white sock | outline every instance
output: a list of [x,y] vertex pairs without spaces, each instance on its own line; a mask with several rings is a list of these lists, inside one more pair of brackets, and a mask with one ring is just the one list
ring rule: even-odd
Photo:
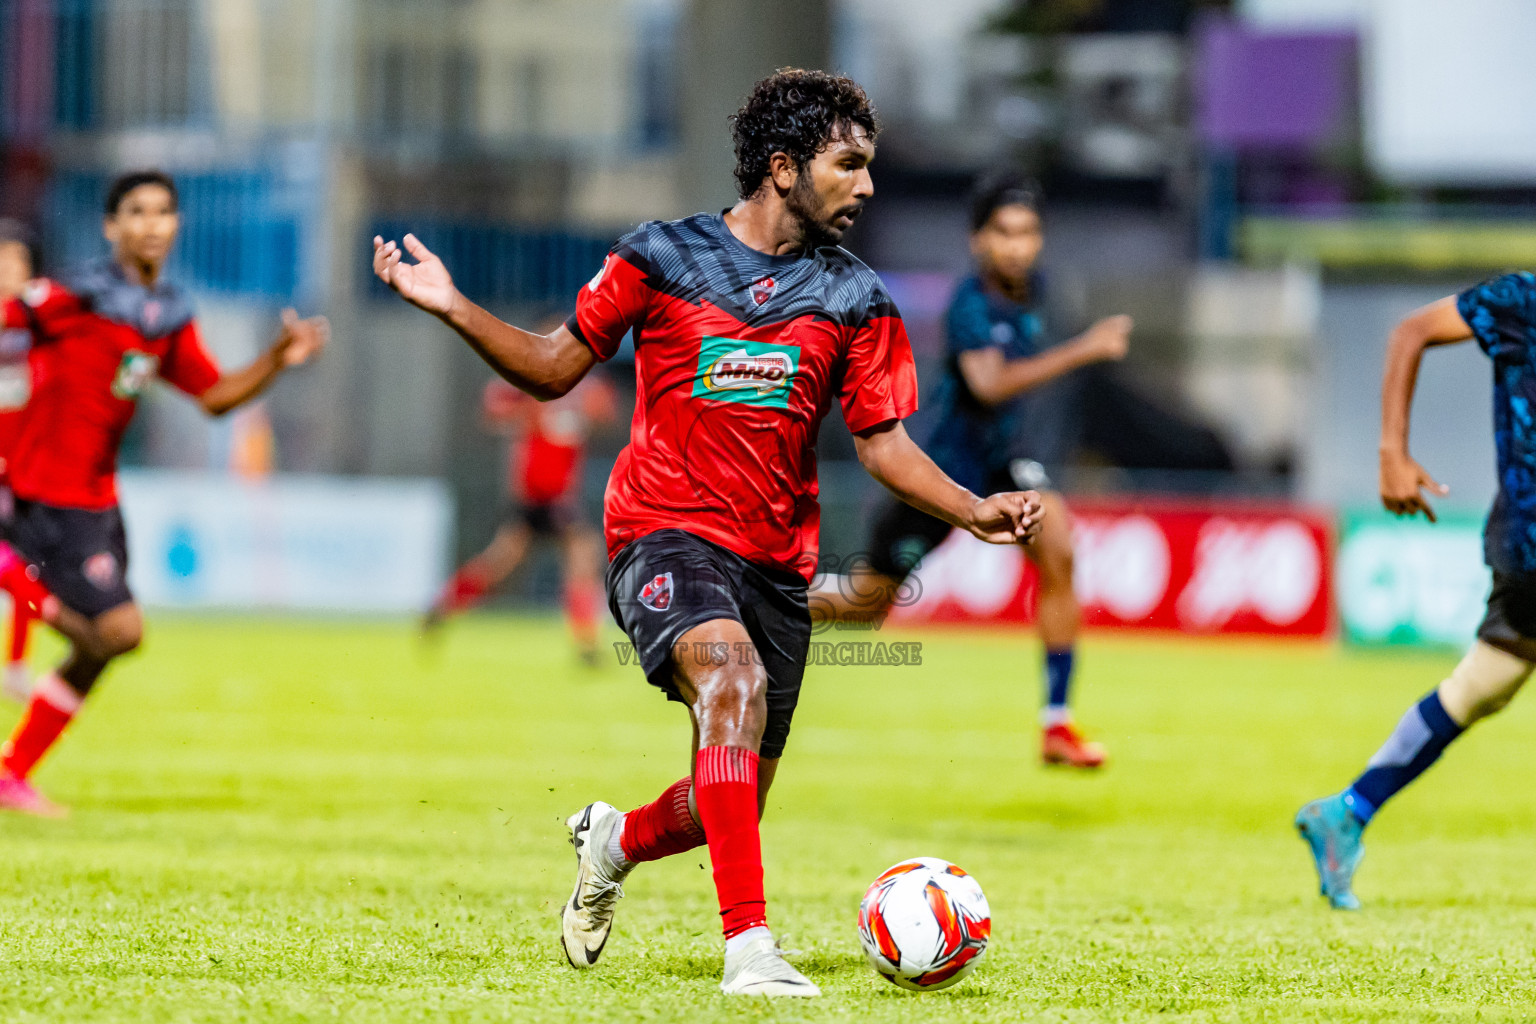
[[1065,705],[1047,705],[1042,710],[1041,716],[1042,726],[1051,727],[1070,723],[1072,719],[1070,708]]
[[733,955],[755,940],[766,938],[772,940],[771,930],[765,926],[755,926],[735,936],[726,939],[725,952],[727,956]]
[[627,815],[622,815],[617,823],[610,833],[606,850],[607,856],[616,872],[621,875],[626,874],[635,866],[624,854],[621,843],[624,822]]

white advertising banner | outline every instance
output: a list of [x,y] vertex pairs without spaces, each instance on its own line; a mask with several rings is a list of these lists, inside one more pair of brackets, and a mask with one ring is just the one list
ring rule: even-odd
[[261,482],[205,472],[125,471],[120,478],[121,501],[129,538],[129,582],[139,600],[153,607],[318,610],[340,612],[412,612],[426,606],[444,575],[452,518],[452,500],[440,480],[281,475]]
[[1345,511],[1337,572],[1339,609],[1347,638],[1361,644],[1422,644],[1464,646],[1471,641],[1484,614],[1492,578],[1482,556],[1482,512],[1440,509],[1436,525],[1420,519],[1396,519],[1377,507]]
[[1536,118],[1530,117],[1530,100],[1536,93],[1536,62],[1530,58],[1536,39],[1536,2],[1520,0],[1371,0],[1363,53],[1366,150],[1375,170],[1390,179],[1412,183],[1473,185],[1526,184],[1536,181]]

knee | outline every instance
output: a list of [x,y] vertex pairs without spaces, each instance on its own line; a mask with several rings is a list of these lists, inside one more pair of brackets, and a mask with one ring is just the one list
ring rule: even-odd
[[1439,688],[1441,702],[1452,719],[1464,727],[1501,711],[1521,688],[1532,671],[1532,663],[1478,641]]
[[132,652],[140,646],[143,634],[142,623],[136,620],[101,624],[95,631],[95,653],[104,661]]
[[761,666],[741,666],[739,671],[726,673],[727,678],[716,689],[720,702],[728,708],[747,711],[766,708],[766,697],[767,685],[766,674]]
[[1069,538],[1053,536],[1048,541],[1043,538],[1036,559],[1043,585],[1051,587],[1071,585],[1074,568],[1074,557]]
[[760,666],[733,666],[731,671],[720,672],[705,686],[699,688],[698,707],[701,731],[708,746],[723,743],[750,745],[754,750],[761,739],[766,722],[767,675]]

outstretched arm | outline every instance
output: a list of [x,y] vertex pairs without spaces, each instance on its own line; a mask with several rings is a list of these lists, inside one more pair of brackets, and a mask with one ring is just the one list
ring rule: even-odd
[[1005,492],[982,499],[955,483],[913,442],[898,419],[854,435],[857,454],[867,472],[908,504],[957,526],[988,542],[1002,544],[1031,540],[1040,528],[1043,514],[1037,492]]
[[563,325],[548,335],[538,335],[505,323],[463,296],[455,287],[445,265],[412,234],[403,237],[404,249],[418,262],[411,264],[402,262],[402,252],[395,242],[374,237],[373,272],[401,297],[451,326],[500,376],[542,401],[559,397],[569,392],[596,363],[596,355]]
[[214,416],[222,415],[250,401],[264,392],[283,371],[303,364],[323,351],[329,337],[329,324],[325,317],[301,319],[292,308],[283,310],[281,332],[268,349],[244,368],[222,374],[215,383],[197,398],[205,412]]
[[1438,483],[1409,455],[1408,442],[1410,410],[1422,356],[1426,348],[1464,341],[1472,337],[1472,330],[1458,311],[1456,296],[1451,296],[1419,309],[1399,323],[1390,336],[1382,387],[1382,421],[1380,445],[1380,492],[1383,505],[1394,514],[1412,516],[1422,512],[1431,523],[1437,518],[1423,492],[1425,488],[1439,496],[1447,494],[1449,489]]
[[968,389],[980,401],[988,405],[1000,404],[1022,393],[1035,389],[1079,368],[1098,362],[1122,360],[1127,354],[1132,321],[1129,316],[1119,315],[1098,321],[1082,334],[1064,343],[1027,358],[1005,360],[1000,349],[991,346],[965,351],[959,355],[959,367]]

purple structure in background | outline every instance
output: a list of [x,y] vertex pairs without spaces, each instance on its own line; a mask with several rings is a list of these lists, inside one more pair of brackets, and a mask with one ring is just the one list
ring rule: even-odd
[[1337,141],[1351,123],[1357,95],[1357,36],[1348,32],[1262,33],[1240,22],[1215,16],[1202,19],[1194,35],[1193,86],[1196,128],[1204,146],[1231,150],[1310,151]]

